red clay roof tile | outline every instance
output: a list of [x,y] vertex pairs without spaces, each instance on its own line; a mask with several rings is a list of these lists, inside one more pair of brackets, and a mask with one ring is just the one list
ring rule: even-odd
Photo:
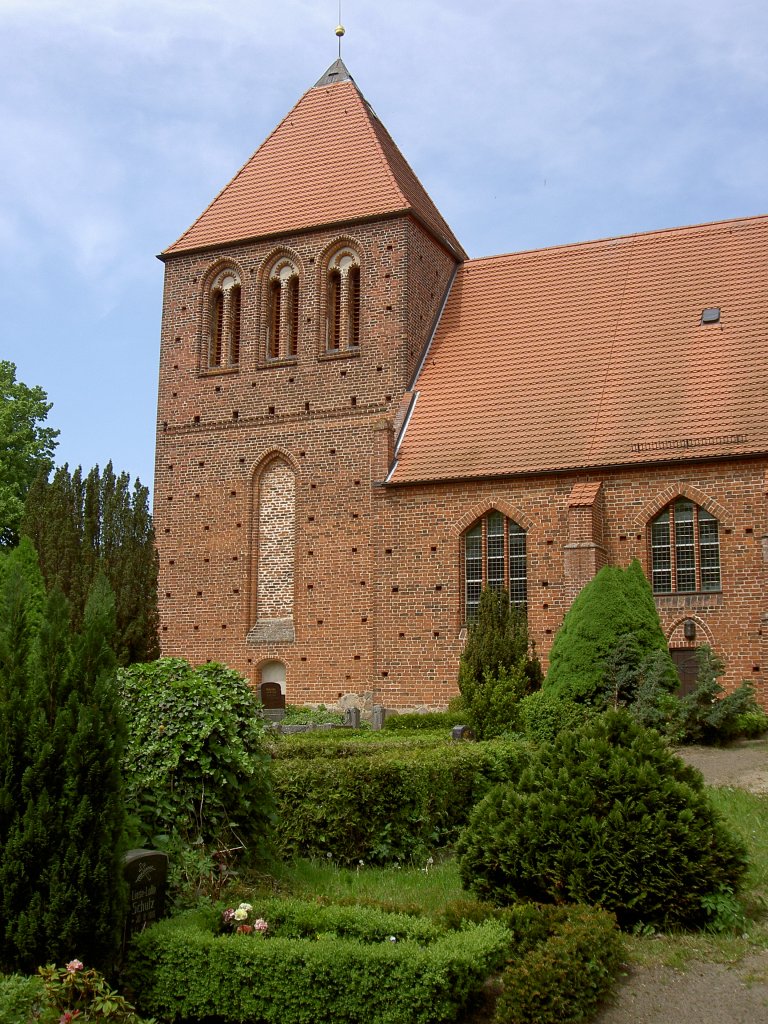
[[460,259],[466,254],[389,135],[351,78],[331,85],[312,87],[301,99],[230,182],[185,233],[165,251],[166,255],[277,234],[286,234],[331,224],[349,223],[402,212],[411,212]]
[[[582,468],[768,453],[768,217],[756,217],[468,261],[459,270],[426,359],[414,387],[418,396],[399,445],[392,483],[535,473]],[[719,324],[701,325],[702,310],[713,305],[723,310]]]

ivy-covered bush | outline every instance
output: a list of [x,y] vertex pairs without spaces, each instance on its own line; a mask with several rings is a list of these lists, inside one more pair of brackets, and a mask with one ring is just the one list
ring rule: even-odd
[[158,836],[177,836],[186,843],[216,847],[243,848],[247,858],[262,857],[268,852],[273,819],[272,782],[264,739],[265,729],[256,697],[242,676],[220,664],[210,663],[194,668],[181,658],[168,658],[147,664],[138,664],[119,671],[121,695],[129,723],[129,738],[123,764],[128,806],[141,823],[146,841],[155,842]]
[[363,744],[338,746],[334,744],[294,743],[287,746],[297,756],[277,758],[273,763],[277,812],[276,844],[285,856],[328,857],[341,864],[353,864],[362,859],[366,864],[405,863],[427,857],[431,851],[454,841],[475,803],[496,783],[517,777],[531,754],[526,743],[501,741],[453,744],[443,738],[440,746],[386,749]]
[[606,712],[572,733],[561,733],[551,745],[540,747],[515,785],[502,785],[493,789],[476,808],[458,844],[461,883],[478,897],[505,904],[520,899],[548,902],[574,901],[597,905],[614,912],[623,928],[638,924],[704,926],[713,915],[712,895],[736,892],[747,865],[744,846],[726,830],[706,796],[701,775],[670,752],[659,735],[636,724],[626,712]]
[[[497,921],[433,935],[434,929],[398,915],[344,907],[347,923],[356,913],[365,923],[354,937],[339,933],[339,908],[311,908],[313,932],[305,937],[285,937],[268,916],[266,935],[215,935],[210,921],[199,915],[160,922],[133,939],[129,980],[141,1011],[168,1020],[214,1020],[227,1024],[259,1021],[265,1024],[385,1024],[430,1024],[454,1020],[488,975],[503,965],[510,938],[508,930]],[[407,930],[421,927],[423,933],[413,936]]]

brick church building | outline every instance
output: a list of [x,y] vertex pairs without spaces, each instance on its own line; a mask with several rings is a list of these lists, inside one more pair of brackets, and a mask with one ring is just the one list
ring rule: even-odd
[[304,96],[181,238],[165,251],[155,500],[163,654],[225,662],[254,682],[279,682],[290,703],[331,702],[353,692],[391,707],[444,706],[455,692],[460,651],[483,585],[505,586],[525,609],[542,660],[574,596],[601,566],[641,559],[684,685],[689,685],[694,648],[707,642],[727,664],[726,686],[748,678],[768,706],[768,243],[768,217],[755,217],[470,260],[340,60]]

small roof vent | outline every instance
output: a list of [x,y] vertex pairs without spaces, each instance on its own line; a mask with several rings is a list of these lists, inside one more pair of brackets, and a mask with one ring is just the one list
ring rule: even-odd
[[704,325],[716,323],[720,323],[721,311],[719,307],[708,307],[703,310],[701,316],[701,324]]

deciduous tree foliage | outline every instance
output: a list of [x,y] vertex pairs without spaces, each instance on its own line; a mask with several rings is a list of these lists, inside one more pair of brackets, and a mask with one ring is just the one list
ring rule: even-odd
[[41,476],[34,483],[27,498],[21,529],[34,542],[47,588],[59,587],[71,604],[73,624],[76,629],[82,625],[87,596],[98,573],[103,573],[115,594],[116,628],[114,646],[118,661],[122,665],[153,660],[158,656],[157,563],[147,489],[137,480],[132,487],[127,472],[116,475],[110,461],[102,472],[97,466],[84,477],[79,467],[71,474],[67,466],[56,469],[51,477]]
[[16,379],[16,367],[12,362],[0,360],[0,547],[10,547],[16,545],[26,495],[35,478],[42,472],[47,472],[52,465],[52,457],[59,431],[41,425],[52,407],[41,387],[29,387]]
[[[673,690],[678,686],[678,677],[671,659],[650,588],[638,561],[634,560],[627,568],[605,567],[583,588],[568,611],[554,640],[550,655],[550,665],[544,684],[544,690],[578,701],[597,704],[630,702],[635,697],[634,691],[652,664],[654,675],[664,689]],[[618,691],[623,691],[623,699],[616,701]]]
[[30,971],[47,962],[75,957],[104,967],[114,959],[120,944],[125,902],[121,860],[126,825],[119,763],[126,730],[117,698],[115,660],[109,644],[114,628],[114,599],[103,575],[96,580],[89,596],[80,633],[71,631],[68,603],[57,589],[45,598],[43,581],[26,544],[5,556],[0,581],[0,969]]

